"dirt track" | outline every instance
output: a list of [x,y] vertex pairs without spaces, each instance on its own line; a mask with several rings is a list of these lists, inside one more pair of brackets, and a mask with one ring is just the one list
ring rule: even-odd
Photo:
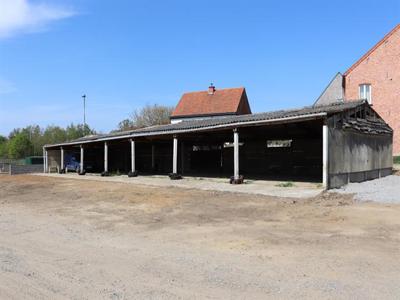
[[400,295],[400,205],[356,204],[347,196],[330,195],[306,200],[296,200],[216,192],[199,191],[168,188],[137,187],[127,184],[71,180],[29,176],[0,176],[0,299],[102,299],[205,299],[327,298],[334,299],[398,299]]

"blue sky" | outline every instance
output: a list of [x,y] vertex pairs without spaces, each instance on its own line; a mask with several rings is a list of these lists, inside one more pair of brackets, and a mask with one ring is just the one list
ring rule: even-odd
[[211,81],[219,88],[245,86],[253,112],[258,112],[309,105],[315,100],[336,72],[344,71],[400,21],[400,5],[398,1],[347,0],[327,1],[160,1],[108,0],[52,1],[0,0],[0,134],[6,135],[14,128],[31,124],[64,126],[82,122],[82,93],[87,94],[87,122],[98,131],[105,132],[115,129],[119,121],[129,116],[134,109],[153,103],[175,105],[183,92],[206,89]]

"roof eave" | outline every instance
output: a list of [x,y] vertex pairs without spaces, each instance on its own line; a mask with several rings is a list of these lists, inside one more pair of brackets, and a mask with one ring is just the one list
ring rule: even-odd
[[316,119],[322,119],[329,115],[325,112],[321,112],[319,113],[307,114],[288,117],[279,118],[263,120],[259,120],[242,122],[236,122],[195,128],[185,129],[165,130],[161,131],[147,132],[139,132],[120,136],[106,137],[94,140],[81,141],[62,143],[50,145],[45,145],[44,148],[56,147],[65,146],[71,146],[91,143],[114,140],[125,139],[148,136],[166,135],[170,135],[182,133],[195,132],[201,132],[218,129],[225,129],[234,128],[245,127],[253,125],[260,125],[272,123],[276,124],[276,123],[292,121],[304,121]]

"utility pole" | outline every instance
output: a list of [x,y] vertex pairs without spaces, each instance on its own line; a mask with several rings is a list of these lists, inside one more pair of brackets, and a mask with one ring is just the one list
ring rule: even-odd
[[82,94],[83,102],[83,117],[84,129],[84,133],[86,136],[86,94],[84,94],[83,96]]

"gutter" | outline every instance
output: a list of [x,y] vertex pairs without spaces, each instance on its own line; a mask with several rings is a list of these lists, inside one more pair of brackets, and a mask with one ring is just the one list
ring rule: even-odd
[[114,140],[125,139],[147,136],[170,135],[182,133],[195,132],[199,132],[208,131],[214,129],[224,129],[242,127],[253,125],[259,125],[271,123],[277,123],[287,121],[295,121],[301,119],[305,121],[324,117],[328,116],[326,112],[320,112],[322,113],[317,113],[306,115],[264,120],[251,121],[231,123],[194,128],[184,129],[168,130],[149,132],[141,132],[118,136],[111,137],[107,137],[91,140],[61,143],[57,144],[49,145],[44,145],[44,148],[56,147],[60,146],[73,145],[79,145],[92,143],[97,142]]

